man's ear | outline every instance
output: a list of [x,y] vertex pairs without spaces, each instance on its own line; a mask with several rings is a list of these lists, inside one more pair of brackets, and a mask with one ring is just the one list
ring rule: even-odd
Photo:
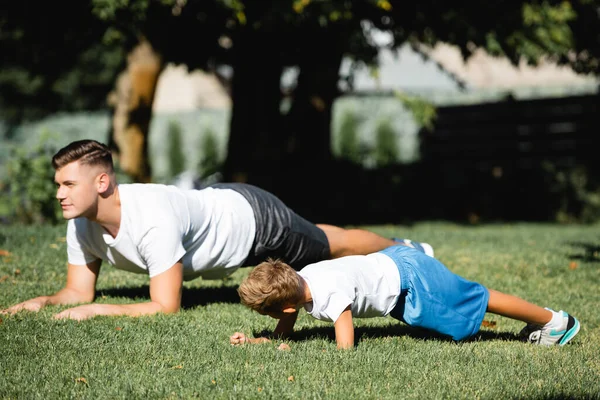
[[297,312],[297,309],[294,307],[293,307],[290,306],[283,309],[282,312],[288,314],[292,314]]
[[98,175],[97,180],[97,189],[99,193],[103,193],[107,191],[110,186],[110,177],[107,173],[103,172]]

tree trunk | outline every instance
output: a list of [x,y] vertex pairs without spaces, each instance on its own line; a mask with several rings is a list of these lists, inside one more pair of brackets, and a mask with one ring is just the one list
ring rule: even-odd
[[299,73],[296,88],[293,93],[292,105],[286,119],[285,130],[289,136],[287,146],[289,154],[288,160],[300,163],[304,163],[309,160],[312,165],[323,165],[331,161],[331,123],[333,103],[339,93],[338,87],[339,71],[343,56],[342,45],[337,43],[334,35],[325,33],[312,40],[308,40],[305,52],[305,56],[300,58]]
[[152,107],[158,78],[163,67],[161,58],[146,40],[142,40],[129,54],[127,62],[127,69],[121,73],[115,86],[115,90],[110,94],[108,102],[113,108],[113,117],[110,141],[116,163],[121,170],[137,182],[151,182],[151,169],[148,156],[148,135],[152,111]]
[[281,94],[280,83],[282,69],[277,51],[273,51],[274,47],[268,44],[272,41],[271,35],[249,31],[241,36],[233,43],[237,48],[235,56],[232,86],[232,112],[227,157],[224,169],[224,176],[227,181],[242,182],[249,182],[268,189],[272,186],[269,170],[277,169],[277,165],[283,158],[283,133],[280,129],[281,118],[280,109]]

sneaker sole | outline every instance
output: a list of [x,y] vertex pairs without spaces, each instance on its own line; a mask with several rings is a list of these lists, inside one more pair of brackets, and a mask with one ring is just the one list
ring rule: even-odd
[[434,257],[434,251],[432,246],[427,243],[421,243],[421,245],[423,249],[425,254],[431,257]]
[[576,336],[580,329],[580,325],[579,321],[575,318],[569,315],[569,319],[566,333],[563,336],[558,342],[558,345],[562,346],[568,343],[572,338]]

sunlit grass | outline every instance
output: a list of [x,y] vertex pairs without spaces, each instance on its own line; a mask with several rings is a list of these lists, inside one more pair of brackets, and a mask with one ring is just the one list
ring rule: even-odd
[[[540,305],[568,311],[581,320],[582,330],[572,343],[564,347],[542,348],[515,341],[523,323],[489,314],[485,318],[496,327],[483,329],[472,341],[454,343],[411,328],[388,317],[357,321],[358,346],[349,352],[336,351],[332,325],[315,320],[302,312],[297,325],[298,335],[288,342],[291,351],[277,351],[278,343],[241,347],[229,346],[228,336],[238,330],[253,334],[274,327],[275,321],[247,310],[240,304],[234,289],[250,269],[241,269],[226,281],[194,281],[186,284],[183,310],[178,314],[139,318],[101,317],[81,322],[52,320],[52,315],[64,307],[50,307],[37,314],[27,313],[0,317],[0,398],[51,399],[55,398],[126,399],[149,398],[404,398],[408,399],[441,398],[600,398],[600,312],[600,231],[598,226],[565,226],[549,224],[505,224],[473,227],[433,222],[407,226],[376,226],[368,228],[384,235],[428,241],[435,247],[436,257],[459,274],[493,288],[525,298]],[[0,309],[33,296],[54,292],[64,285],[66,257],[63,227],[0,226]],[[97,301],[126,303],[148,299],[147,277],[121,272],[105,264],[99,278]]]

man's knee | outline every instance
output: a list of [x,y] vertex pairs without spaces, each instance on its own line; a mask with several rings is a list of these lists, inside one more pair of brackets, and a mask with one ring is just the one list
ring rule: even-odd
[[331,258],[335,258],[350,254],[352,250],[347,235],[347,230],[343,228],[331,225],[320,224],[315,225],[322,230],[325,234],[329,243]]

